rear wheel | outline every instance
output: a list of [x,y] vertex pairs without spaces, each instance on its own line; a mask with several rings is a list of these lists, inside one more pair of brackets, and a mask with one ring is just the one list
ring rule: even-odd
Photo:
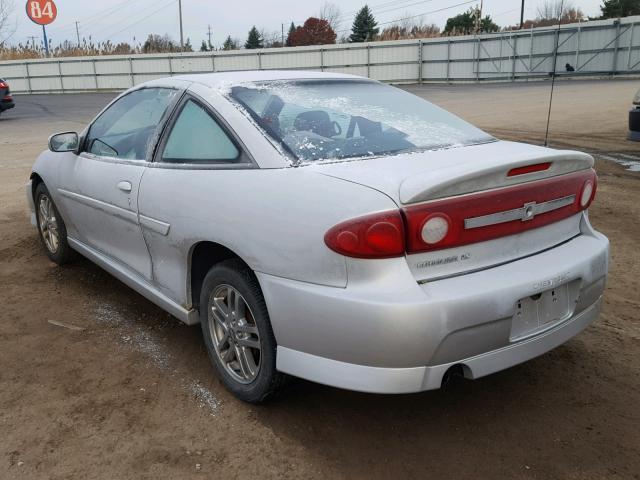
[[40,183],[36,188],[34,197],[37,223],[40,238],[45,248],[48,258],[58,265],[63,265],[73,258],[74,252],[68,244],[66,227],[53,201],[49,192],[44,184]]
[[210,269],[204,280],[200,298],[200,317],[203,335],[210,358],[222,382],[235,396],[244,401],[258,403],[265,401],[274,396],[284,384],[286,376],[276,371],[276,343],[271,326],[265,302],[255,275],[240,260],[232,259],[221,262]]

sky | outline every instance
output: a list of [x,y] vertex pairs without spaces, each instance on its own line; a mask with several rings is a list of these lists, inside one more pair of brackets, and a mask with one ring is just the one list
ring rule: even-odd
[[[149,33],[167,34],[177,41],[179,37],[178,0],[55,0],[58,12],[57,19],[46,30],[55,45],[65,40],[76,41],[76,21],[78,21],[80,37],[101,41],[138,43],[143,41]],[[248,31],[253,25],[268,32],[279,33],[284,23],[285,34],[291,21],[301,25],[308,16],[317,16],[325,0],[237,0],[233,1],[197,0],[182,0],[184,39],[188,37],[196,50],[207,37],[207,30],[211,27],[213,45],[220,46],[228,34],[244,42]],[[443,28],[447,18],[479,4],[480,0],[367,0],[377,20],[380,25],[408,16],[420,15],[424,23],[434,23]],[[483,0],[483,14],[489,14],[497,24],[503,26],[519,23],[521,0]],[[16,26],[16,31],[9,41],[14,44],[29,41],[29,36],[37,36],[36,42],[41,40],[42,28],[28,20],[25,11],[26,0],[14,0],[13,22]],[[338,36],[348,34],[356,11],[364,5],[364,0],[333,0],[339,6],[342,16]],[[586,15],[593,16],[600,14],[601,0],[570,0],[574,6],[581,8]],[[525,0],[525,19],[535,17],[537,7],[546,0]]]

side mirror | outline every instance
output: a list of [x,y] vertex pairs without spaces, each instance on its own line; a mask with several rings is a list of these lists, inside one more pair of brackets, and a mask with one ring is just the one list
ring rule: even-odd
[[75,132],[66,132],[53,135],[49,138],[49,149],[54,152],[69,152],[77,150],[79,145],[79,135]]

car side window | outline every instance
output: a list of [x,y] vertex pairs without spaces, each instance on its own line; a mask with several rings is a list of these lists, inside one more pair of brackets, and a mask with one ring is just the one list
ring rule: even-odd
[[167,109],[179,92],[173,89],[163,88],[145,88],[130,93],[119,99],[97,118],[90,128],[85,145],[86,151],[95,155],[134,160],[146,160],[147,152],[156,129]]
[[188,100],[184,105],[171,130],[161,157],[163,162],[176,163],[234,163],[240,158],[240,151],[215,119],[201,106],[193,100]]

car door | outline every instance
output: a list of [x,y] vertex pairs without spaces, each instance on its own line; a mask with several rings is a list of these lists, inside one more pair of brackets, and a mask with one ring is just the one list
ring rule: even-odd
[[80,155],[68,155],[62,163],[58,191],[71,225],[70,232],[73,238],[119,262],[147,279],[152,279],[151,261],[138,220],[138,190],[142,176],[150,158],[162,124],[180,95],[178,90],[166,88],[144,88],[128,93],[111,104],[90,126],[83,140]]
[[[237,179],[233,172],[257,168],[241,141],[231,130],[221,117],[199,98],[186,93],[176,109],[157,148],[154,162],[146,171],[140,186],[139,211],[142,229],[153,260],[153,275],[155,284],[163,293],[177,301],[184,303],[188,272],[186,268],[191,245],[200,240],[216,240],[202,232],[203,227],[221,232],[234,227],[233,222],[219,223],[215,209],[224,209],[228,202],[224,200],[224,194]],[[204,201],[210,205],[211,213],[208,217],[198,217]]]

